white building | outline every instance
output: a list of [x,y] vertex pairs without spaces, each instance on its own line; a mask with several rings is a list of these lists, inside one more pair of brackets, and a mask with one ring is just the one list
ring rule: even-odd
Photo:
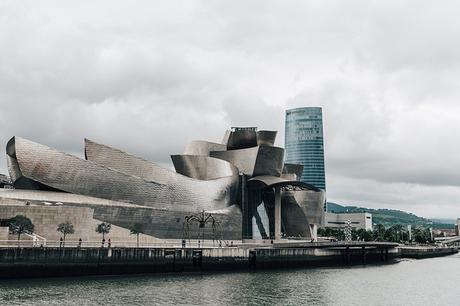
[[455,225],[456,235],[459,236],[460,236],[460,218],[457,218],[457,221]]
[[345,213],[339,214],[327,212],[325,214],[325,221],[324,226],[328,228],[345,228],[347,220],[349,220],[352,228],[355,229],[359,229],[372,230],[372,214],[368,213]]

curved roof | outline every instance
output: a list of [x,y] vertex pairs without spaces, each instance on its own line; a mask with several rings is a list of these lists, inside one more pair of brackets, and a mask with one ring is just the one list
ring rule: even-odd
[[20,178],[12,183],[16,186],[26,189],[52,189],[66,192],[147,206],[188,212],[193,211],[221,209],[234,204],[238,179],[236,175],[218,179],[206,181],[196,180],[165,169],[161,170],[159,166],[123,152],[109,147],[87,142],[86,157],[90,160],[85,160],[56,150],[22,138],[16,137],[8,143],[14,146],[9,153],[13,153],[13,148],[16,157],[10,159],[14,164],[14,174]]
[[271,187],[269,188],[278,187],[286,187],[290,186],[297,187],[318,192],[322,190],[310,184],[294,180],[287,180],[279,177],[271,176],[257,176],[248,180],[248,184],[252,183],[250,182],[257,183],[261,183],[265,185],[264,188],[266,188]]
[[238,129],[240,130],[231,131],[228,139],[227,146],[227,150],[235,150],[256,147],[257,145],[257,135],[256,131],[247,129]]
[[231,176],[238,176],[239,173],[237,168],[230,163],[224,160],[206,156],[200,155],[187,155],[170,155],[173,162],[176,172],[189,177],[200,180],[211,180]]
[[115,148],[95,142],[86,138],[84,140],[84,149],[85,159],[126,174],[132,175],[143,179],[143,180],[155,182],[159,184],[167,184],[171,181],[171,177],[177,175],[172,170],[164,168],[152,162],[148,161]]
[[257,132],[257,142],[258,146],[262,146],[263,145],[268,146],[272,146],[274,145],[277,133],[277,131],[273,131],[262,130],[258,131]]
[[224,144],[215,143],[207,141],[199,140],[194,140],[188,144],[184,152],[185,155],[200,155],[209,156],[210,151],[225,151],[228,147]]
[[250,176],[271,175],[276,176],[280,176],[282,171],[284,159],[284,149],[272,146],[258,146],[254,147],[236,150],[222,151],[214,151],[210,152],[210,156],[220,159],[226,160],[238,168],[240,172]]

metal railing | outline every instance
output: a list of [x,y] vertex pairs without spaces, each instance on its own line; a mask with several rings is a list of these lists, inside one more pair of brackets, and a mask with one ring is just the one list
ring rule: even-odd
[[[22,247],[57,248],[61,247],[70,248],[80,247],[82,248],[109,247],[109,243],[107,239],[103,245],[101,241],[88,241],[68,240],[64,241],[48,240],[40,240],[34,243],[34,241],[29,239],[21,239],[18,245],[18,240],[0,240],[0,247]],[[110,241],[110,247],[115,248],[115,247],[140,248],[182,248],[183,246],[182,241],[162,241],[150,243],[146,243],[140,242],[138,246],[136,241],[120,241]],[[239,244],[235,242],[234,243],[224,242],[220,243],[216,241],[208,240],[203,241],[193,240],[187,240],[185,243],[185,248],[215,248],[236,246]]]

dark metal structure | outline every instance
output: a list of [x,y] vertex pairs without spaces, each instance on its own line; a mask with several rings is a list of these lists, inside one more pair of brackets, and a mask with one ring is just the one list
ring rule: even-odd
[[[183,225],[183,240],[189,240],[193,238],[197,239],[204,242],[205,238],[205,229],[207,225],[211,225],[212,233],[212,237],[213,244],[217,241],[221,247],[222,243],[222,232],[221,223],[213,214],[202,211],[202,212],[187,216],[185,218]],[[191,229],[194,225],[199,229],[194,232],[198,235],[196,237],[192,237]]]

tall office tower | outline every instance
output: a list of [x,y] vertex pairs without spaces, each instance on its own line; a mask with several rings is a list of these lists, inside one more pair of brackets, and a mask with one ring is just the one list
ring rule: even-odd
[[290,109],[286,111],[285,130],[285,139],[286,163],[302,164],[304,166],[301,178],[301,181],[313,185],[318,188],[326,190],[323,136],[322,113],[321,107],[303,107],[301,108]]

